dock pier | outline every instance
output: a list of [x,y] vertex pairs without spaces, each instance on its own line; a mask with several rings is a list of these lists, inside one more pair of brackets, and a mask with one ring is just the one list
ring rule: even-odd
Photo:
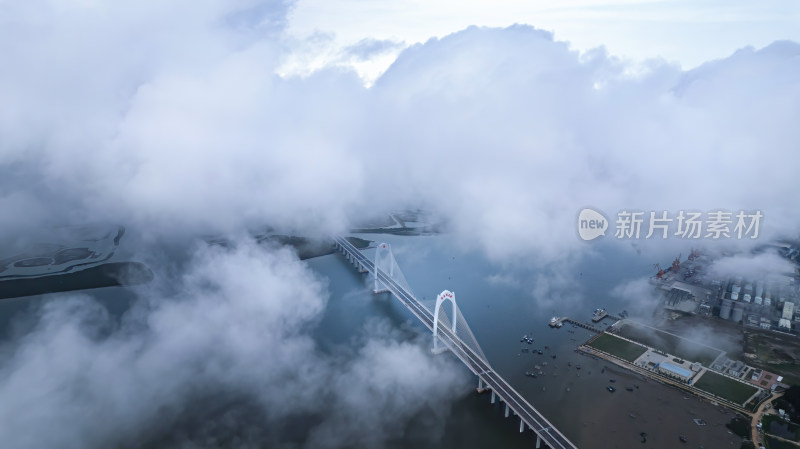
[[[568,317],[553,317],[548,324],[551,327],[555,328],[559,328],[563,326],[563,323],[569,323],[576,326],[589,330],[596,333],[602,333],[607,329],[603,329],[594,326],[590,324],[578,321]],[[618,322],[622,319],[614,316],[607,315],[607,317],[614,319]]]

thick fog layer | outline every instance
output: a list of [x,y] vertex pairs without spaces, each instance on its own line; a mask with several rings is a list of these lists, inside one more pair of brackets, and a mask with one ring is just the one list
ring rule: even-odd
[[[131,226],[156,239],[179,235],[236,234],[260,225],[312,237],[342,231],[359,219],[407,207],[428,209],[466,245],[484,252],[493,260],[551,267],[536,276],[531,296],[574,305],[568,268],[593,245],[577,238],[576,217],[582,207],[595,207],[612,219],[620,210],[760,210],[764,215],[758,244],[776,236],[796,235],[800,209],[793,206],[800,187],[800,44],[780,41],[761,49],[746,48],[687,72],[658,58],[634,67],[599,48],[581,54],[534,27],[472,28],[405,49],[390,68],[370,87],[342,66],[322,68],[305,77],[280,77],[276,72],[298,46],[314,45],[285,37],[288,2],[225,1],[61,2],[0,2],[0,229],[7,244],[37,240],[31,233],[50,225],[107,222]],[[405,432],[405,423],[421,411],[443,420],[448,398],[466,390],[462,371],[445,358],[430,358],[425,345],[392,338],[368,325],[353,354],[321,355],[306,331],[321,317],[328,297],[326,286],[286,250],[260,248],[240,238],[235,249],[199,248],[181,268],[163,267],[159,280],[144,290],[120,324],[110,318],[104,308],[80,294],[63,294],[32,314],[33,328],[4,344],[0,371],[0,439],[9,447],[230,446],[280,444],[285,422],[307,417],[308,447],[377,447]],[[349,49],[354,60],[365,60],[399,44],[374,41]],[[650,295],[643,280],[620,286],[614,294],[640,298]],[[715,266],[724,273],[737,272],[754,262],[731,259]],[[217,404],[218,396],[242,398],[228,407]],[[516,278],[495,277],[494,282],[515,284]]]
[[304,233],[336,232],[360,217],[407,206],[424,207],[449,220],[451,229],[497,258],[539,252],[545,259],[587,248],[576,236],[575,219],[579,208],[592,205],[613,218],[619,210],[762,210],[761,235],[796,234],[797,209],[785,206],[800,186],[796,172],[800,93],[798,43],[778,42],[759,50],[747,48],[688,72],[657,59],[633,68],[600,48],[580,55],[545,32],[525,26],[497,29],[474,28],[408,48],[370,89],[353,73],[342,69],[322,69],[305,78],[280,78],[274,71],[299,43],[282,37],[286,5],[249,2],[149,2],[126,5],[38,2],[4,5],[0,52],[5,62],[0,78],[0,161],[3,171],[0,206],[15,213],[2,215],[3,229],[28,228],[31,223],[100,220],[139,224],[156,232],[223,232],[263,224]]
[[[405,434],[407,421],[423,411],[427,416],[425,434],[435,435],[434,430],[449,413],[448,401],[468,390],[466,374],[448,357],[431,357],[426,345],[414,340],[404,341],[380,321],[366,326],[352,352],[321,353],[307,332],[320,317],[327,300],[326,286],[287,249],[267,249],[241,241],[234,250],[203,247],[196,251],[174,289],[180,293],[166,295],[155,284],[120,322],[108,316],[106,309],[83,295],[66,295],[46,303],[35,313],[34,328],[3,345],[0,372],[0,420],[0,436],[7,447],[22,448],[58,447],[72,448],[137,447],[144,445],[190,447],[241,447],[306,444],[310,447],[378,447]],[[287,422],[304,430],[298,436],[284,430]]]

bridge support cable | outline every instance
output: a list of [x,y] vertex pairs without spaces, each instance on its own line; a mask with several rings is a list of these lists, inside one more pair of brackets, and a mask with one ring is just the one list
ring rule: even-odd
[[[460,310],[455,299],[455,293],[445,290],[437,296],[433,312],[434,316],[433,347],[433,353],[439,353],[443,351],[441,339],[438,336],[438,327],[441,326],[451,330],[461,342],[468,347],[488,365],[488,361],[484,353],[467,322]],[[446,300],[452,302],[452,311],[449,317],[442,309]]]
[[381,271],[398,284],[413,296],[413,291],[403,274],[393,255],[390,244],[384,242],[378,244],[375,250],[374,261],[375,270],[373,270],[373,293],[389,292],[388,286],[379,280],[377,272]]

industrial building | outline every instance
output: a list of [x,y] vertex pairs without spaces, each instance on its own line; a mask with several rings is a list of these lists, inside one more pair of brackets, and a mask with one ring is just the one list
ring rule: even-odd
[[719,358],[712,364],[711,369],[738,378],[742,378],[742,377],[748,369],[748,367],[744,362],[735,360],[723,356]]
[[685,382],[689,382],[697,373],[703,369],[702,364],[680,359],[671,355],[655,350],[649,347],[648,350],[634,361],[635,365],[672,377]]
[[782,318],[787,320],[791,320],[793,316],[794,312],[794,303],[787,301],[785,301],[783,307]]
[[735,322],[741,322],[743,321],[744,309],[744,305],[740,302],[738,302],[734,304],[730,319]]
[[663,362],[658,365],[658,371],[661,373],[680,380],[684,382],[689,382],[694,375],[696,373],[682,366],[677,365],[670,362]]
[[727,320],[729,320],[731,316],[732,302],[732,300],[728,299],[723,299],[722,301],[722,305],[720,311],[720,318]]

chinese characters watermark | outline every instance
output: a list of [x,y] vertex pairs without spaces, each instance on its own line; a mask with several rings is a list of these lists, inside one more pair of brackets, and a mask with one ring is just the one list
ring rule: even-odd
[[[614,237],[618,239],[645,239],[656,238],[665,239],[671,236],[683,239],[696,239],[703,238],[718,239],[745,238],[756,239],[759,234],[759,228],[763,215],[760,210],[749,213],[743,210],[736,213],[724,210],[716,210],[705,212],[679,210],[674,216],[667,211],[633,211],[623,210],[617,213]],[[578,218],[578,235],[584,240],[591,240],[604,235],[610,224],[602,213],[588,208],[580,211]]]

